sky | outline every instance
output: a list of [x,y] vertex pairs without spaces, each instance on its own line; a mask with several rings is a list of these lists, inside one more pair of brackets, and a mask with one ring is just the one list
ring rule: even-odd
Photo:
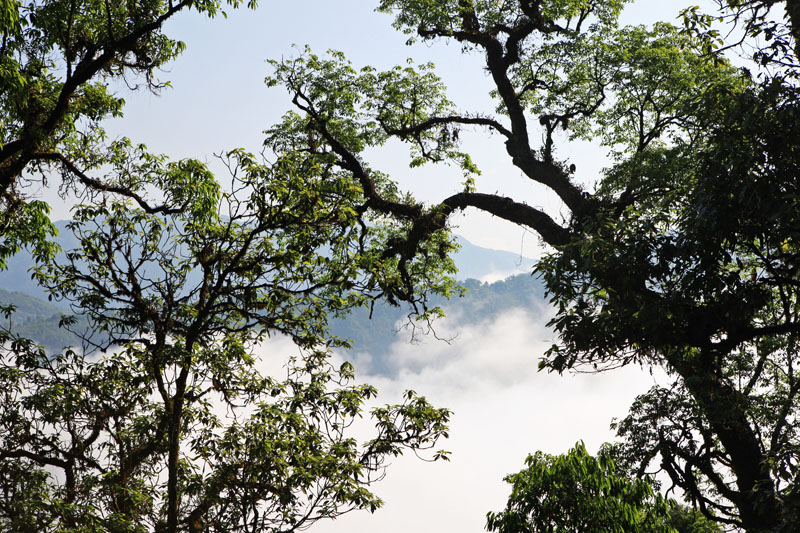
[[[496,316],[461,332],[457,317],[450,317],[445,325],[460,334],[452,345],[428,339],[421,346],[399,342],[390,347],[397,371],[395,377],[369,376],[368,365],[362,365],[361,379],[380,387],[382,402],[399,402],[403,389],[415,389],[436,405],[453,409],[451,438],[441,446],[452,451],[451,462],[430,464],[408,457],[398,459],[375,490],[387,501],[385,507],[373,515],[358,513],[315,525],[312,531],[320,533],[483,531],[486,511],[500,511],[509,491],[501,478],[522,468],[526,455],[538,450],[561,454],[582,438],[592,452],[614,436],[607,427],[613,417],[624,417],[633,398],[654,384],[647,369],[630,368],[606,374],[561,376],[536,372],[536,363],[553,339],[545,327],[547,308],[534,316],[519,310]],[[277,2],[262,0],[258,10],[230,10],[229,17],[212,20],[193,14],[178,16],[167,28],[167,33],[186,42],[188,50],[160,76],[173,86],[158,95],[119,88],[127,103],[124,117],[105,124],[112,138],[125,135],[175,159],[194,156],[214,166],[214,154],[238,147],[259,151],[264,131],[292,106],[282,88],[268,88],[262,83],[270,71],[266,59],[295,56],[306,43],[318,54],[328,49],[343,50],[357,68],[367,64],[386,69],[411,57],[418,63],[433,61],[450,89],[450,97],[461,109],[491,111],[493,106],[487,95],[490,87],[479,56],[461,54],[458,45],[405,45],[406,37],[390,29],[391,17],[374,12],[375,0],[300,0]],[[483,172],[476,182],[479,191],[509,195],[545,209],[558,218],[560,206],[543,190],[523,178],[510,164],[498,137],[483,137],[478,133],[464,136],[465,147]],[[409,170],[407,156],[394,145],[374,154],[372,165],[388,173],[419,198],[432,202],[459,189],[462,177],[458,170],[438,167]],[[458,232],[475,244],[536,258],[541,253],[536,235],[478,212],[469,211],[454,220]],[[577,178],[590,185],[606,163],[601,150],[584,142],[563,147],[561,154],[577,162]],[[679,2],[639,0],[624,13],[626,23],[643,23],[676,18]],[[278,342],[262,348],[262,355],[274,364],[292,349]],[[54,203],[54,218],[68,218],[68,206]]]
[[[342,50],[357,68],[368,65],[386,69],[412,58],[417,64],[432,60],[448,87],[448,95],[460,109],[493,113],[494,104],[488,96],[491,86],[479,54],[463,55],[458,45],[420,43],[406,47],[407,37],[391,28],[392,16],[375,12],[376,0],[295,0],[287,3],[262,0],[257,10],[227,9],[229,16],[212,19],[193,13],[180,14],[167,25],[166,34],[186,42],[186,52],[158,76],[173,86],[155,95],[142,90],[132,92],[122,85],[117,92],[126,99],[125,116],[105,123],[111,138],[126,136],[174,159],[197,157],[219,170],[214,155],[240,146],[258,152],[264,137],[262,132],[292,107],[287,94],[281,87],[267,88],[263,79],[272,71],[266,60],[295,57],[306,44],[318,55],[330,49]],[[477,178],[478,191],[508,195],[549,211],[557,220],[561,215],[559,204],[547,190],[525,179],[510,163],[499,136],[488,137],[477,131],[463,134],[464,146],[483,173]],[[405,150],[395,144],[370,155],[371,165],[392,175],[405,188],[423,201],[434,202],[461,189],[462,176],[460,170],[439,165],[410,170]],[[513,251],[530,258],[541,254],[536,234],[471,209],[453,219],[459,233],[480,246]],[[606,163],[602,151],[585,142],[562,145],[559,153],[577,163],[576,178],[590,186]],[[624,22],[637,23],[676,19],[679,3],[641,0],[630,5],[623,16]],[[53,201],[55,219],[69,218],[68,205]]]

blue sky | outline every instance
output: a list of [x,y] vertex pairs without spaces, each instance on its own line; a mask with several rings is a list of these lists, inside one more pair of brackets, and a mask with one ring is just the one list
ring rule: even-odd
[[[120,86],[118,93],[126,99],[125,117],[105,124],[111,137],[127,136],[175,159],[195,157],[214,165],[214,154],[238,147],[259,151],[263,138],[262,131],[278,120],[292,105],[282,87],[268,89],[262,81],[271,70],[265,60],[296,56],[299,48],[309,45],[316,54],[331,49],[343,50],[356,67],[367,65],[388,68],[412,58],[418,63],[433,61],[448,86],[450,98],[463,109],[491,113],[494,105],[488,95],[490,81],[482,70],[482,56],[462,54],[457,43],[406,46],[407,37],[391,28],[391,16],[374,12],[376,2],[369,0],[297,0],[290,2],[262,1],[257,10],[228,9],[228,17],[211,19],[194,13],[182,14],[169,23],[166,33],[187,43],[186,51],[159,76],[173,85],[157,95]],[[524,179],[510,163],[498,136],[487,137],[480,131],[461,137],[483,174],[477,179],[478,190],[512,196],[548,210],[558,219],[559,204],[547,190]],[[392,145],[371,155],[373,165],[388,173],[422,200],[433,202],[459,189],[462,178],[459,170],[441,166],[409,169],[403,147]],[[516,252],[529,257],[538,257],[537,237],[520,228],[473,210],[455,219],[458,231],[477,245]],[[590,185],[605,163],[603,152],[587,143],[574,143],[561,148],[560,154],[577,162],[576,177]],[[641,0],[630,5],[624,15],[625,22],[638,23],[675,19],[679,2]],[[68,218],[68,206],[54,202],[54,218]]]

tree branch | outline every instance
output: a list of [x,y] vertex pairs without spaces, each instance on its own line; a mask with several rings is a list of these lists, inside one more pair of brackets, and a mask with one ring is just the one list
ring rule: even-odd
[[69,172],[76,176],[80,182],[88,188],[101,192],[108,192],[120,195],[132,199],[146,212],[150,214],[176,214],[181,212],[183,208],[171,208],[166,205],[152,206],[143,198],[129,188],[111,185],[102,182],[94,178],[88,176],[64,155],[59,153],[51,152],[41,153],[33,153],[34,159],[60,162]]
[[470,207],[474,207],[503,219],[529,228],[537,232],[548,245],[555,246],[565,245],[570,242],[573,236],[569,230],[559,225],[548,215],[542,211],[523,203],[517,202],[510,198],[491,194],[462,192],[454,195],[444,200],[441,205],[448,207],[450,211]]
[[450,124],[477,125],[486,126],[491,128],[508,138],[512,138],[512,132],[506,128],[496,120],[486,117],[447,116],[449,117],[434,117],[414,126],[399,128],[390,128],[384,127],[384,131],[388,134],[404,138],[417,135],[439,125]]
[[[184,0],[169,9],[150,23],[145,24],[116,40],[104,44],[101,54],[95,56],[96,49],[85,54],[75,67],[70,76],[64,81],[53,109],[39,125],[26,127],[18,139],[7,143],[0,149],[0,196],[5,195],[8,189],[32,160],[43,139],[54,131],[67,113],[70,102],[79,88],[90,80],[100,71],[105,68],[115,59],[133,50],[138,42],[145,36],[161,27],[163,23],[179,11],[192,5],[194,0]],[[15,161],[9,161],[14,154],[19,154]]]

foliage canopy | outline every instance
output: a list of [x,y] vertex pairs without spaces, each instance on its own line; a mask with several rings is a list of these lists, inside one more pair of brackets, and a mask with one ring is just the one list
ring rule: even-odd
[[[411,391],[403,404],[374,409],[375,434],[361,446],[348,430],[376,389],[355,383],[351,365],[333,366],[325,338],[326,313],[340,313],[362,301],[380,274],[366,251],[381,231],[342,221],[355,216],[349,191],[330,188],[328,182],[293,183],[302,177],[285,166],[267,167],[239,150],[229,155],[236,192],[222,192],[197,161],[163,166],[165,197],[182,206],[169,214],[150,214],[114,197],[77,208],[71,225],[80,245],[67,253],[67,263],[41,264],[36,276],[56,296],[68,300],[92,325],[86,343],[114,349],[101,358],[70,350],[52,357],[32,343],[5,331],[0,378],[4,397],[0,405],[0,475],[4,497],[0,507],[0,524],[19,531],[254,531],[295,530],[354,509],[374,510],[382,503],[367,487],[383,473],[385,460],[407,449],[426,450],[447,433],[448,410],[436,409]],[[288,335],[302,351],[289,365],[283,380],[265,374],[253,350],[268,334]],[[181,180],[180,172],[205,175],[207,187],[200,190],[192,180]],[[359,273],[365,263],[372,277]]]
[[[334,365],[329,347],[347,342],[329,338],[326,320],[382,296],[408,301],[425,313],[427,293],[449,294],[452,242],[444,230],[429,242],[428,253],[403,264],[382,252],[406,224],[368,210],[361,189],[342,179],[330,161],[281,154],[280,138],[274,138],[261,158],[237,149],[221,158],[229,173],[226,186],[199,160],[172,161],[124,138],[107,142],[100,121],[121,114],[123,100],[112,93],[112,83],[143,83],[150,91],[161,88],[154,71],[181,52],[183,45],[162,33],[162,24],[181,11],[194,9],[213,17],[221,12],[221,2],[42,2],[27,4],[4,0],[0,18],[0,266],[23,246],[32,247],[37,262],[36,279],[55,298],[66,300],[81,319],[63,317],[64,327],[86,327],[83,346],[53,355],[4,328],[0,334],[0,528],[18,531],[295,531],[354,509],[374,510],[383,503],[370,489],[383,475],[387,459],[409,450],[419,454],[447,435],[448,410],[436,408],[410,390],[401,403],[372,409],[373,430],[366,442],[358,443],[353,426],[377,391],[356,381],[350,364]],[[27,198],[31,182],[50,179],[54,170],[62,176],[62,191],[82,198],[70,226],[76,242],[61,261],[48,237],[53,231],[46,204]],[[265,372],[256,347],[276,334],[291,339],[299,351],[278,378]],[[382,195],[394,194],[388,184],[378,187]],[[433,451],[432,460],[446,458],[446,451]],[[2,306],[6,318],[15,310]]]
[[559,533],[564,532],[584,533],[603,531],[619,533],[658,532],[670,533],[674,531],[668,524],[670,507],[668,502],[654,491],[653,483],[648,479],[628,479],[624,472],[619,472],[609,454],[601,452],[597,458],[589,455],[583,443],[579,442],[564,455],[554,456],[539,452],[526,458],[526,469],[507,477],[506,481],[512,485],[512,492],[505,510],[499,513],[488,513],[487,530],[504,533],[545,532]]
[[[618,429],[629,445],[627,459],[635,471],[663,470],[710,519],[751,531],[774,531],[797,524],[797,414],[800,385],[795,372],[798,332],[798,210],[797,178],[800,156],[798,131],[797,54],[800,19],[796,2],[719,0],[717,13],[707,14],[690,7],[683,11],[683,28],[660,22],[651,26],[620,27],[616,19],[625,3],[581,0],[451,0],[383,0],[379,9],[395,15],[395,28],[426,42],[456,40],[465,53],[481,53],[494,90],[495,115],[460,110],[446,97],[444,84],[427,65],[401,67],[382,73],[368,67],[357,71],[338,52],[321,58],[308,51],[294,59],[277,63],[271,82],[285,85],[299,111],[274,130],[286,140],[285,151],[329,160],[362,187],[371,209],[411,221],[408,232],[385,249],[402,263],[413,258],[455,211],[473,207],[537,232],[552,251],[538,266],[557,311],[552,324],[560,340],[542,359],[540,368],[561,372],[572,369],[607,370],[634,363],[661,366],[675,379],[671,389],[642,396]],[[383,197],[386,176],[368,167],[365,150],[392,138],[409,143],[412,164],[454,162],[468,175],[462,190],[426,208],[412,201]],[[459,148],[465,129],[480,129],[498,138],[523,177],[549,188],[569,214],[561,220],[521,199],[477,190],[474,164]],[[577,181],[574,163],[560,156],[558,147],[572,139],[594,140],[607,148],[611,164],[590,189]],[[755,49],[747,68],[735,67],[724,53]]]
[[[540,368],[561,372],[573,369],[608,370],[629,364],[660,365],[675,381],[640,397],[617,427],[624,440],[620,460],[637,475],[661,469],[709,519],[750,531],[787,531],[800,521],[797,416],[800,386],[796,373],[800,219],[798,215],[800,6],[793,0],[720,0],[713,15],[687,6],[681,28],[660,22],[649,27],[621,27],[616,20],[626,2],[582,0],[381,0],[379,9],[395,16],[395,28],[426,42],[454,40],[485,59],[496,111],[493,115],[458,110],[431,65],[354,69],[338,51],[323,57],[306,50],[296,58],[275,63],[268,83],[285,85],[296,108],[266,133],[267,163],[238,150],[229,155],[235,190],[223,193],[215,177],[198,161],[169,162],[124,139],[105,144],[99,120],[122,109],[106,84],[134,73],[155,89],[154,69],[178,54],[182,46],[160,32],[165,20],[190,7],[215,16],[222,6],[215,2],[105,4],[55,1],[27,5],[5,0],[0,11],[0,132],[0,192],[2,203],[0,262],[28,244],[44,266],[52,255],[46,205],[25,199],[25,182],[52,168],[87,201],[76,213],[81,245],[66,264],[40,270],[40,280],[92,318],[94,326],[122,347],[118,363],[91,362],[69,352],[51,361],[23,340],[6,334],[4,423],[23,436],[21,409],[37,413],[43,425],[30,427],[31,437],[4,444],[2,468],[8,469],[12,495],[30,495],[4,516],[15,521],[21,508],[51,523],[75,521],[73,503],[91,494],[103,507],[80,507],[90,523],[130,525],[143,516],[151,528],[194,527],[194,511],[239,525],[255,517],[204,498],[198,479],[225,485],[239,463],[217,462],[214,479],[202,477],[203,460],[188,460],[181,442],[196,428],[217,426],[204,398],[240,394],[258,409],[248,430],[257,434],[276,420],[292,420],[299,436],[348,466],[353,481],[364,464],[347,442],[317,431],[335,408],[351,418],[369,391],[342,385],[327,404],[320,388],[296,401],[311,406],[310,418],[292,417],[298,383],[339,381],[320,354],[326,312],[337,313],[375,298],[424,304],[426,287],[447,293],[448,218],[456,211],[474,207],[537,232],[552,251],[537,267],[553,300],[559,342],[541,359]],[[552,190],[568,215],[562,219],[521,199],[478,190],[476,164],[460,147],[465,128],[493,133],[523,177]],[[411,167],[441,162],[457,164],[466,175],[462,190],[427,207],[401,191],[391,177],[366,163],[367,151],[392,139],[408,143]],[[447,415],[411,398],[406,406],[377,412],[380,436],[360,457],[395,453],[399,444],[426,445],[443,433]],[[281,331],[309,350],[304,376],[266,384],[248,373],[249,346],[270,331]],[[595,140],[607,148],[611,163],[591,188],[578,182],[575,163],[559,155],[559,146],[573,139]],[[90,416],[81,401],[117,378],[94,380],[92,372],[121,372],[133,396]],[[280,477],[297,481],[287,492],[256,482],[248,495],[288,519],[309,478]],[[347,482],[332,500],[368,508],[372,499]],[[754,49],[748,68],[734,67],[725,52]],[[64,483],[53,485],[43,469],[46,463],[65,471]],[[264,394],[283,387],[288,403],[262,401]],[[251,452],[250,443],[231,440],[231,457]],[[86,479],[67,475],[80,459]],[[133,448],[111,449],[115,437]],[[385,425],[399,411],[400,426]],[[339,512],[325,503],[320,515]],[[209,443],[223,437],[212,428]]]

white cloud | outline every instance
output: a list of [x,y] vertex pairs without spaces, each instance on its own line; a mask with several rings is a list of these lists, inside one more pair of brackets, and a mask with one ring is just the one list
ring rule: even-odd
[[393,345],[389,357],[398,375],[398,382],[416,382],[436,390],[444,388],[451,395],[463,391],[473,391],[484,388],[492,391],[526,381],[535,374],[539,358],[551,343],[551,334],[542,324],[546,321],[541,311],[535,315],[521,310],[512,310],[476,324],[462,327],[459,314],[453,314],[435,326],[440,337],[453,338],[449,345],[430,336],[417,345],[398,342]]
[[333,521],[319,522],[313,529],[319,533],[405,532],[480,531],[484,529],[486,512],[501,510],[510,489],[502,480],[505,475],[522,469],[525,456],[539,449],[552,453],[563,453],[581,438],[593,452],[602,443],[614,437],[608,426],[612,418],[624,416],[633,398],[651,387],[654,378],[636,367],[599,375],[559,375],[536,372],[538,359],[551,342],[552,334],[544,328],[542,315],[534,316],[521,310],[514,310],[477,325],[458,331],[458,317],[447,318],[444,333],[456,331],[460,334],[451,345],[430,339],[419,345],[396,343],[389,352],[397,377],[365,376],[360,378],[379,387],[381,403],[398,402],[403,389],[411,388],[424,395],[435,405],[453,409],[451,437],[440,446],[453,452],[449,463],[423,463],[412,455],[398,459],[390,468],[386,479],[373,488],[387,503],[374,514],[352,513]]
[[496,270],[488,273],[480,277],[479,280],[484,283],[493,283],[504,280],[511,276],[526,273],[530,273],[532,269],[520,267],[512,270]]

